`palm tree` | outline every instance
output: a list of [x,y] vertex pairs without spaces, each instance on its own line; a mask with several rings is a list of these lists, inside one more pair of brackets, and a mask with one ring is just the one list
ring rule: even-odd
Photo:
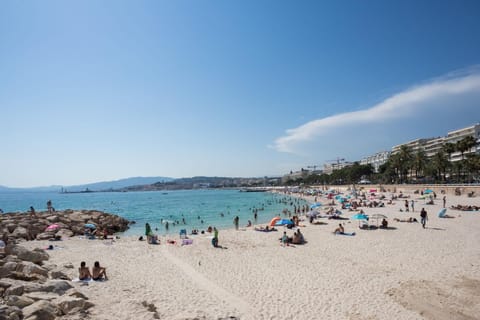
[[412,164],[415,171],[415,178],[418,179],[418,175],[419,171],[423,176],[423,172],[426,166],[427,162],[427,158],[425,153],[423,150],[419,150],[413,155]]
[[[456,142],[456,148],[461,154],[461,166],[459,166],[459,170],[461,169],[465,169],[466,165],[466,164],[464,160],[464,155],[466,151],[469,151],[478,144],[474,137],[470,135],[471,136],[467,136],[460,140]],[[464,175],[464,170],[462,170],[462,178]]]
[[408,174],[411,169],[412,165],[412,155],[411,150],[408,146],[402,145],[398,154],[399,156],[399,161],[400,167],[399,165],[400,172],[401,182],[406,182],[407,180]]
[[446,170],[450,164],[449,160],[447,156],[443,150],[441,150],[435,154],[432,159],[432,165],[434,169],[437,173],[438,177],[440,177],[442,181],[445,181],[446,175]]

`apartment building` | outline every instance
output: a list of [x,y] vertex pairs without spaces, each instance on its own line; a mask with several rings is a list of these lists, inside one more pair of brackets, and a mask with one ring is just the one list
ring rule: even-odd
[[379,171],[380,166],[386,163],[390,156],[391,152],[389,151],[382,151],[369,156],[362,158],[360,162],[361,165],[366,165],[370,164],[373,168],[375,173],[378,173]]

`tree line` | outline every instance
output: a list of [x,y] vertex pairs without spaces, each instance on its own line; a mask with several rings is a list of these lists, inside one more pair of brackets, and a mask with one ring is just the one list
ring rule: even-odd
[[[372,165],[361,165],[358,161],[352,165],[334,171],[330,174],[308,174],[310,171],[305,171],[301,178],[287,180],[286,185],[292,185],[301,183],[308,184],[356,184],[362,179],[367,179],[374,183],[394,184],[409,183],[469,183],[480,182],[480,155],[466,152],[479,145],[473,136],[468,136],[454,143],[447,143],[443,145],[442,149],[429,158],[423,150],[413,151],[407,146],[401,146],[399,152],[391,155],[385,164],[379,167],[379,173],[375,173]],[[460,160],[452,161],[452,154],[459,152],[461,156]]]

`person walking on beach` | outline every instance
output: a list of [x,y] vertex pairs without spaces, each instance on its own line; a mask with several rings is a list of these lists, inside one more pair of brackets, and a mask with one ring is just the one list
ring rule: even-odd
[[444,196],[443,199],[443,208],[447,207],[446,206],[446,196]]
[[410,207],[411,205],[412,212],[414,212],[414,201],[412,198],[411,202]]
[[215,227],[213,228],[214,236],[212,240],[212,244],[214,247],[218,247],[218,229]]
[[233,223],[234,221],[235,229],[238,230],[239,228],[239,217],[237,216],[235,217]]
[[425,229],[426,221],[428,220],[428,216],[426,211],[423,207],[420,214],[422,227]]

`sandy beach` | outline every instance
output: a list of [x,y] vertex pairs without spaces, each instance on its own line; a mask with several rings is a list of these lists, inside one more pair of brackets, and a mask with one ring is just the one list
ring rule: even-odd
[[[283,226],[276,232],[264,233],[246,227],[239,230],[220,230],[219,243],[224,248],[212,248],[210,234],[190,236],[194,244],[182,246],[178,236],[162,237],[160,245],[150,245],[133,237],[122,237],[113,241],[72,238],[54,243],[59,247],[51,251],[49,263],[64,267],[69,276],[76,278],[81,260],[91,267],[96,260],[106,267],[109,280],[104,282],[74,283],[75,287],[89,297],[95,305],[90,311],[91,319],[251,319],[479,319],[480,308],[480,211],[466,212],[448,209],[447,213],[455,218],[438,218],[437,214],[442,206],[441,196],[434,205],[427,205],[414,194],[409,194],[415,201],[415,212],[400,212],[404,207],[404,201],[400,199],[382,208],[362,208],[369,215],[377,213],[386,215],[392,229],[359,230],[358,221],[318,219],[326,224],[314,225],[302,220],[300,229],[308,242],[304,245],[282,246],[278,240],[283,234]],[[420,220],[419,212],[423,206],[430,216],[425,230],[420,223],[395,223],[394,218],[414,217]],[[447,207],[458,204],[480,205],[480,198],[448,195]],[[355,236],[334,235],[332,232],[340,222],[344,223],[346,232],[356,232]],[[48,241],[23,242],[27,248],[46,247],[53,243]],[[350,217],[357,212],[344,211],[344,216]],[[166,239],[176,240],[176,244],[167,244]],[[294,230],[287,230],[288,236],[292,235]]]

